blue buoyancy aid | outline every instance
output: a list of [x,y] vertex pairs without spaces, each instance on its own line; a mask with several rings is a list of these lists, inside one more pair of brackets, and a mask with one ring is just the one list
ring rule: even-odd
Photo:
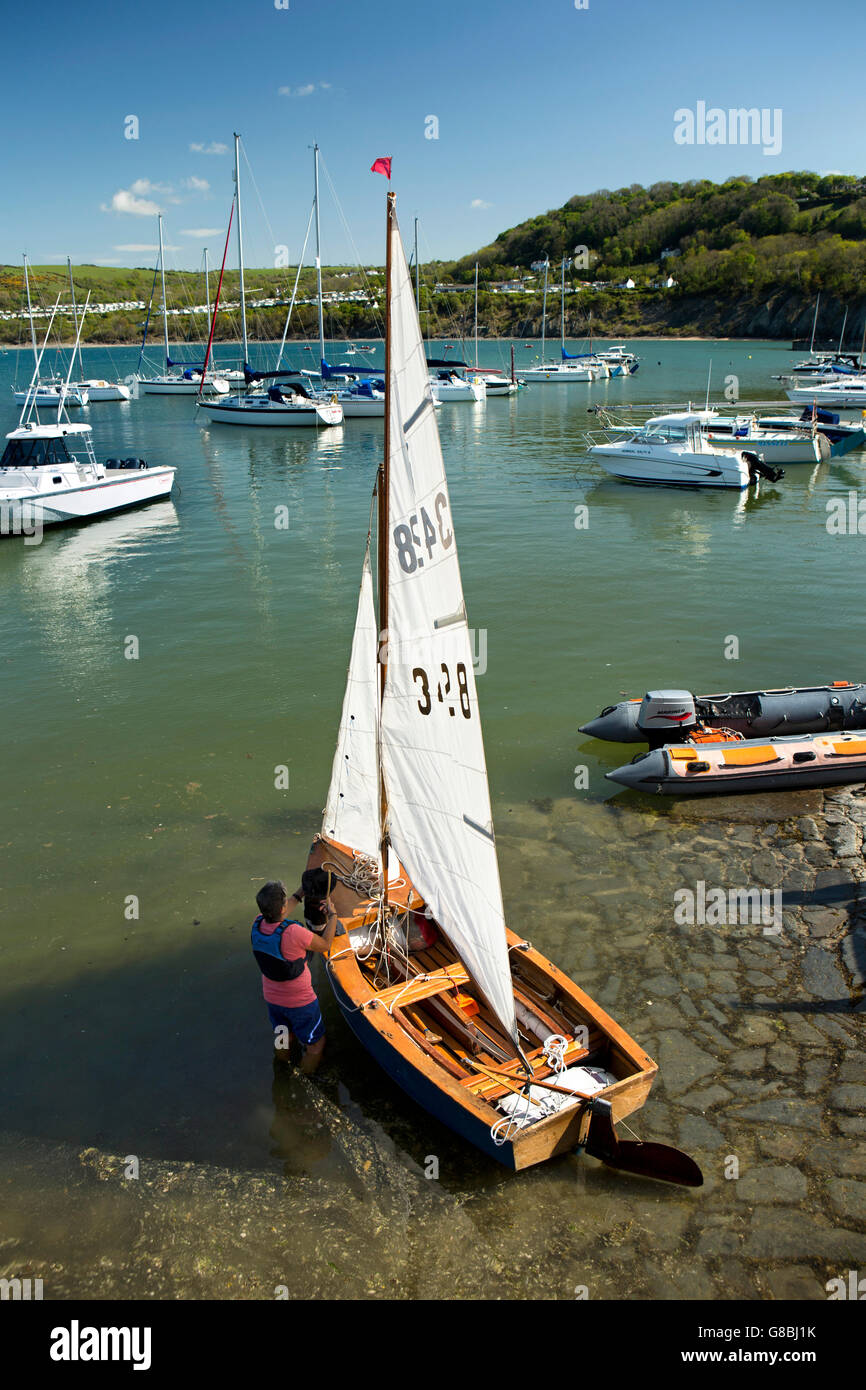
[[282,956],[281,945],[282,935],[290,921],[285,919],[270,935],[261,931],[262,915],[255,919],[251,929],[251,942],[253,953],[261,971],[271,981],[286,981],[298,978],[304,970],[306,962],[305,954],[293,961],[288,961]]

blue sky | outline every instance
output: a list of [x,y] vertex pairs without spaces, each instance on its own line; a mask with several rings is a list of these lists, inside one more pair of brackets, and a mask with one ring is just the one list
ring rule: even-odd
[[[401,225],[409,241],[415,214],[420,218],[422,259],[468,254],[511,225],[595,188],[803,168],[859,173],[866,167],[862,141],[866,101],[861,69],[866,16],[863,0],[833,0],[831,31],[818,32],[820,10],[812,0],[590,0],[584,11],[568,0],[441,0],[434,5],[384,0],[289,0],[285,10],[270,0],[210,0],[204,4],[48,0],[42,7],[7,7],[0,110],[3,118],[0,262],[17,264],[25,250],[35,264],[72,256],[74,262],[151,264],[156,237],[155,205],[165,211],[169,265],[196,267],[207,243],[212,261],[220,255],[231,194],[231,132],[240,131],[265,212],[244,170],[247,264],[273,264],[275,244],[286,244],[295,260],[303,240],[312,193],[312,142],[318,141],[362,261],[382,262],[385,180],[368,172],[376,155],[392,154]],[[781,109],[781,155],[765,156],[760,146],[679,145],[673,139],[674,111],[706,106]],[[324,261],[355,260],[325,180],[322,201]],[[124,117],[138,116],[139,139],[124,139]],[[438,117],[438,139],[425,139],[425,120]]]

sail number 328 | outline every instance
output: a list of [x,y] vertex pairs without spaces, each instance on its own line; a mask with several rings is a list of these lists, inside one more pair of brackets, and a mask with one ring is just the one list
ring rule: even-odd
[[[443,679],[436,684],[436,697],[439,703],[447,704],[449,715],[454,716],[456,712],[455,705],[458,701],[463,718],[471,719],[471,709],[466,666],[459,662],[456,667],[457,690],[454,703],[449,703],[449,698],[452,694],[450,673],[446,663],[440,663]],[[422,715],[430,715],[433,703],[429,675],[423,668],[417,667],[412,670],[413,679],[420,685],[420,697],[418,701],[418,707]]]
[[[425,548],[428,561],[432,559],[435,545],[441,544],[446,551],[453,543],[453,532],[447,528],[447,513],[448,503],[445,494],[439,492],[432,503],[436,524],[422,505],[418,513],[410,515],[407,523],[400,523],[394,527],[393,535],[400,566],[404,573],[411,574],[424,567],[425,560],[422,552]],[[424,536],[418,534],[419,521]]]

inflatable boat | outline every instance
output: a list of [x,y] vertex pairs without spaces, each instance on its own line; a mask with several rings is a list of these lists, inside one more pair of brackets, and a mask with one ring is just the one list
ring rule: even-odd
[[696,731],[729,730],[744,738],[829,732],[866,728],[866,684],[837,681],[822,686],[697,696],[682,690],[649,691],[644,697],[606,706],[596,718],[581,726],[579,731],[591,737],[620,743],[641,742],[654,747],[672,743],[685,743]]
[[633,789],[656,794],[685,796],[826,787],[866,780],[866,728],[854,733],[793,736],[762,740],[733,740],[658,747],[637,755],[629,764],[605,774],[606,778]]

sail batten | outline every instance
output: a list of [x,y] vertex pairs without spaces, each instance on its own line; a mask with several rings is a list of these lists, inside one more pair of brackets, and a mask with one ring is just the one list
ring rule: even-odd
[[389,220],[389,353],[387,440],[387,535],[383,537],[387,579],[386,672],[381,711],[381,751],[389,841],[422,898],[511,1037],[517,1042],[514,1002],[471,645],[447,487],[426,361],[409,272],[394,215]]

